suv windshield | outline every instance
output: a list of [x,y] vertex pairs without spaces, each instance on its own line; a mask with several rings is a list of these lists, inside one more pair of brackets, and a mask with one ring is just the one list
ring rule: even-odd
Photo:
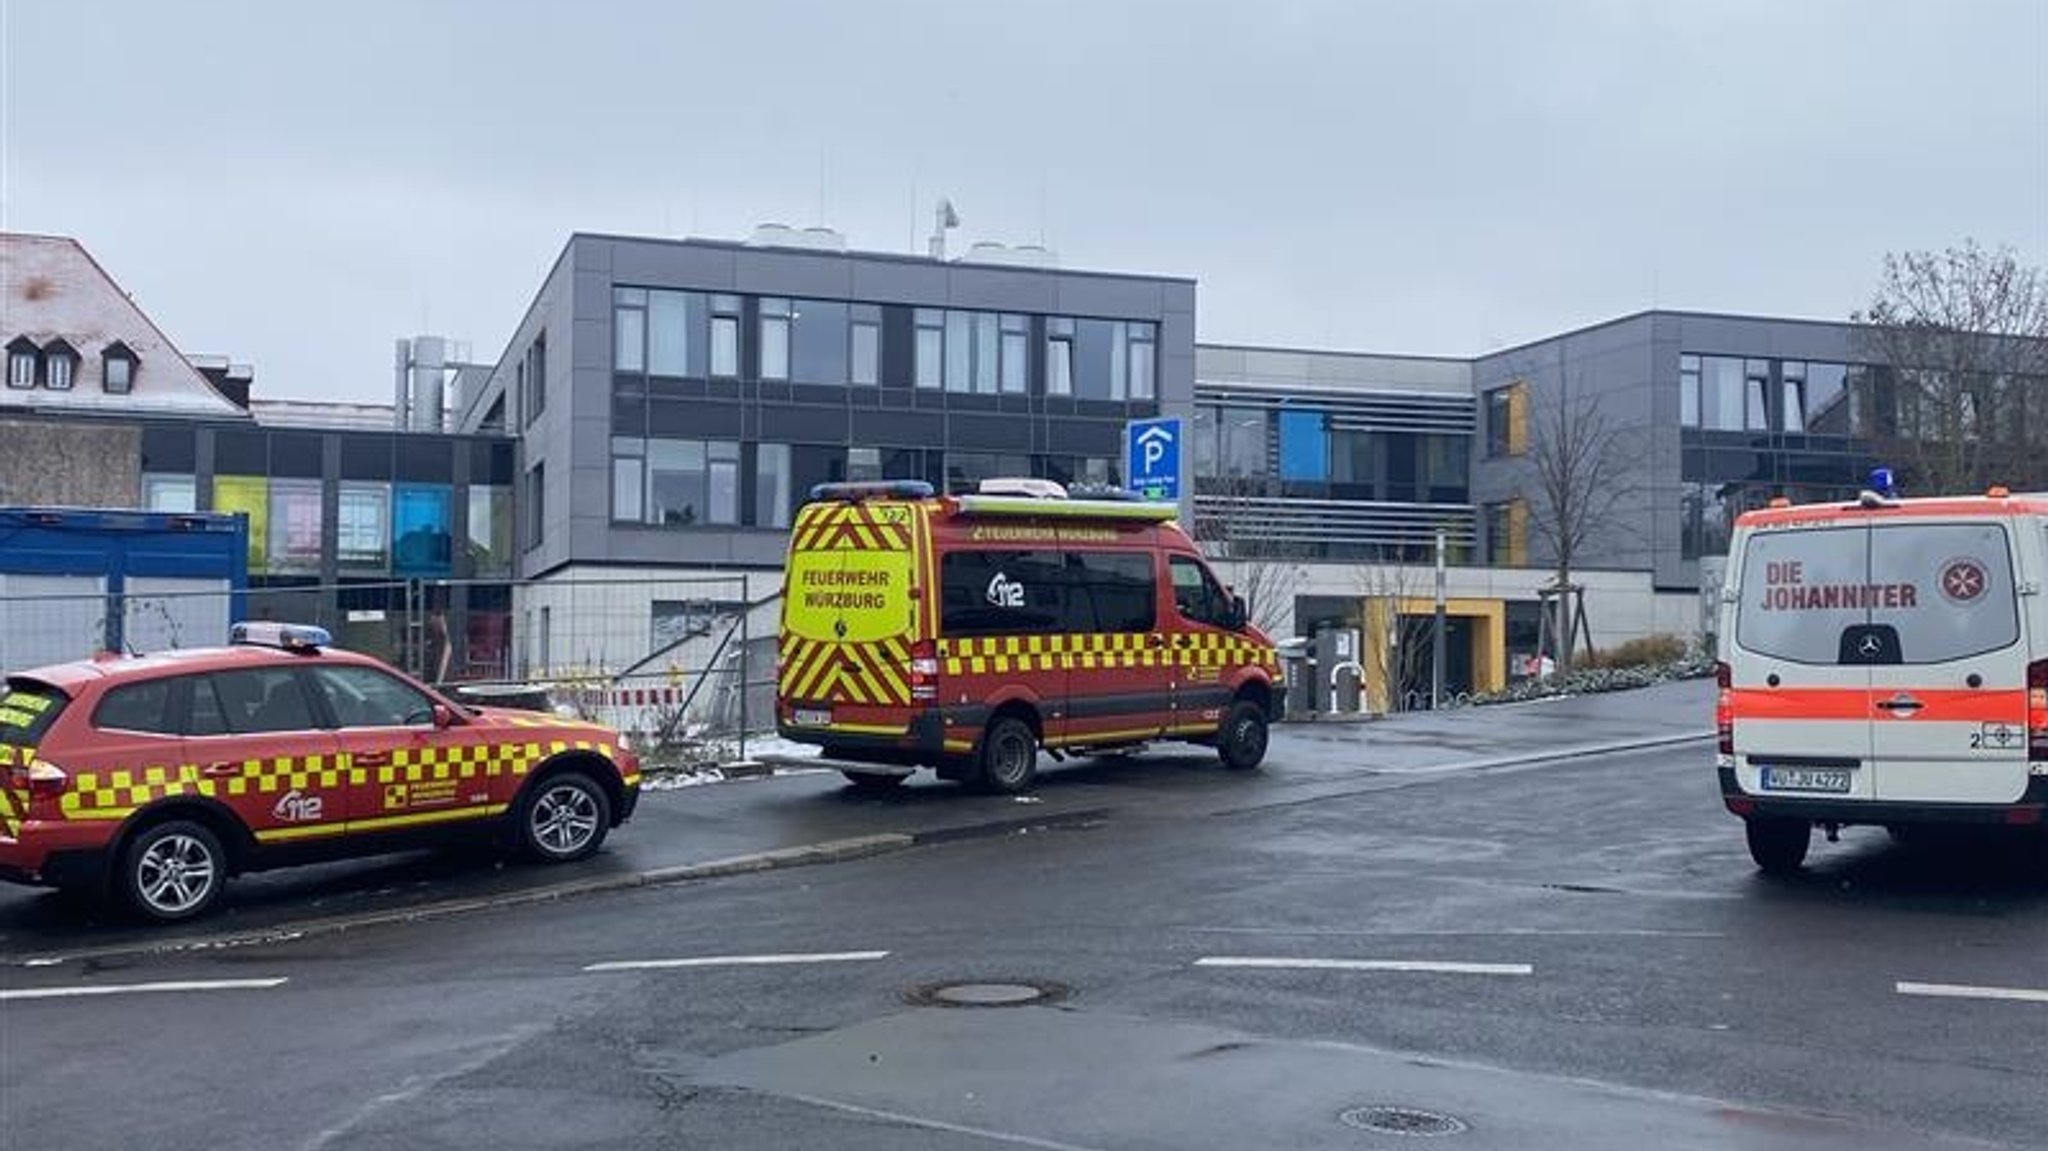
[[1879,629],[1897,641],[1897,664],[1945,663],[1998,650],[2018,641],[2019,625],[2007,531],[2002,522],[1974,524],[1890,524],[1761,532],[1751,537],[1741,571],[1737,642],[1751,652],[1806,664],[1853,662],[1842,657],[1842,636],[1851,629]]

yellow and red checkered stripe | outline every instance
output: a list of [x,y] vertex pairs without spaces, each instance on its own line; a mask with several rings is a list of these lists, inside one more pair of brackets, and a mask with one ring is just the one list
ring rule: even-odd
[[877,522],[867,505],[852,503],[842,504],[818,503],[807,505],[799,514],[791,545],[793,552],[845,549],[907,551],[911,549],[911,527],[909,517],[905,516],[900,522]]
[[1274,649],[1228,633],[1183,633],[1163,635],[1164,645],[1154,647],[1150,633],[1080,633],[957,638],[938,641],[942,672],[947,675],[1007,673],[1076,669],[1093,670],[1125,668],[1261,666],[1277,676],[1279,663]]
[[865,643],[849,643],[809,640],[784,632],[780,646],[781,664],[778,673],[778,693],[784,699],[804,701],[839,701],[872,706],[906,706],[911,702],[907,674],[909,647],[900,637]]
[[8,769],[18,766],[25,768],[33,765],[35,753],[33,748],[18,748],[14,745],[0,744],[0,835],[11,839],[17,837],[21,823],[26,816],[29,797],[28,791],[7,786],[5,777],[13,774]]

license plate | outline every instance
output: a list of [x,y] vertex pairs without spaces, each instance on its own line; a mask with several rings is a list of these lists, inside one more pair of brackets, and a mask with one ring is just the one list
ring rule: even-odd
[[1832,793],[1847,793],[1851,787],[1852,772],[1845,769],[1821,769],[1774,767],[1764,767],[1762,771],[1762,785],[1766,790]]
[[829,708],[799,708],[793,709],[793,724],[797,726],[814,727],[831,726],[832,714]]

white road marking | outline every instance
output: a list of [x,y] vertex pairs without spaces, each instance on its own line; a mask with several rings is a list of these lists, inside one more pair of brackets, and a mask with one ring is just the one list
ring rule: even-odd
[[634,970],[652,970],[732,966],[755,966],[864,961],[877,960],[887,957],[891,952],[879,950],[834,953],[739,955],[603,962],[587,965],[582,969],[586,972],[600,972]]
[[1458,962],[1411,960],[1368,960],[1268,957],[1204,957],[1195,961],[1195,966],[1223,968],[1361,971],[1525,976],[1533,974],[1533,966],[1526,964]]
[[286,976],[273,978],[200,981],[174,981],[119,985],[86,985],[65,987],[0,989],[0,1001],[27,1000],[143,993],[165,993],[264,989],[276,987],[287,982]]
[[872,1108],[825,1098],[800,1094],[788,1096],[796,1101],[849,1114],[940,1132],[970,1136],[993,1142],[1004,1143],[1046,1151],[1098,1151],[1090,1147],[1021,1134],[961,1124],[898,1112]]
[[1925,983],[1900,981],[1894,985],[1898,994],[1919,996],[2048,1003],[2048,990]]

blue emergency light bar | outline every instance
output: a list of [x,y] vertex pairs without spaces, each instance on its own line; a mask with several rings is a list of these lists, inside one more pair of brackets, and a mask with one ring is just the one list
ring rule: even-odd
[[822,482],[810,488],[809,500],[813,502],[832,501],[856,501],[864,499],[891,499],[914,500],[930,498],[935,494],[933,486],[927,482],[910,480]]
[[314,625],[290,624],[265,621],[245,621],[232,624],[230,631],[230,643],[237,645],[267,646],[304,654],[314,653],[333,644],[331,634],[325,629]]

